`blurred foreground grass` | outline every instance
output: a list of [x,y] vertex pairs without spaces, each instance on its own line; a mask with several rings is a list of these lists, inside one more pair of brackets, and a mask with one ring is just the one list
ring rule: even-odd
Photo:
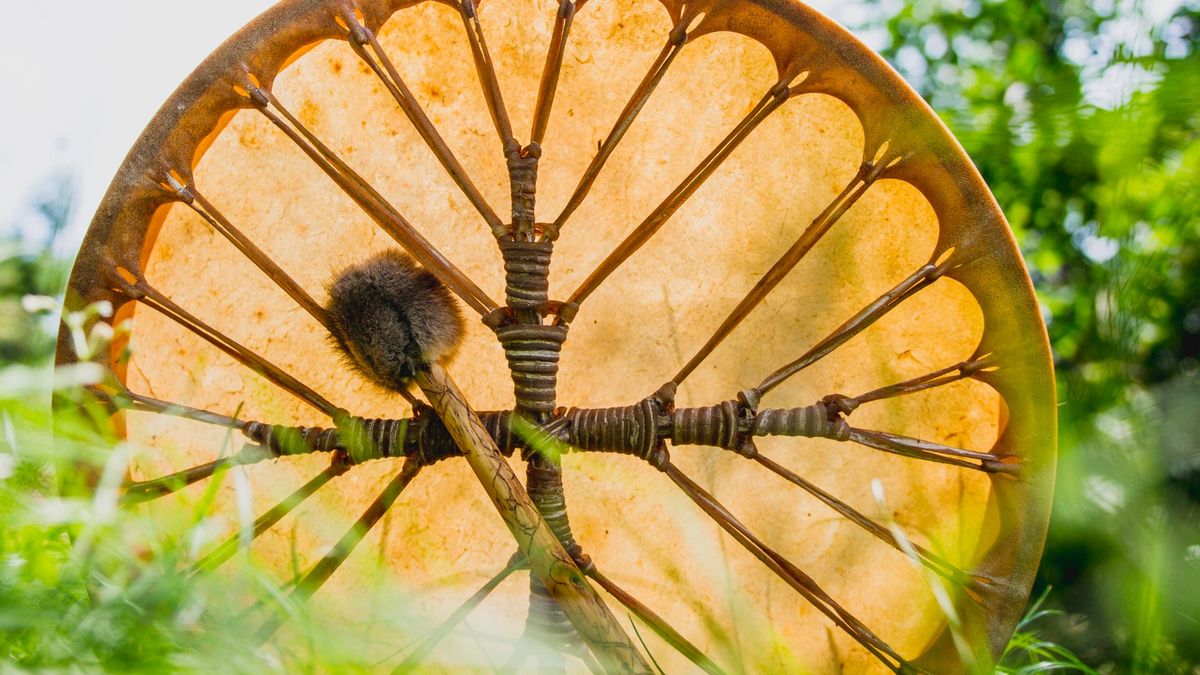
[[[0,368],[0,410],[4,439],[0,453],[0,669],[134,672],[218,671],[223,672],[352,672],[391,668],[349,647],[362,637],[345,634],[343,626],[288,600],[289,583],[265,573],[243,552],[219,574],[193,574],[189,569],[211,545],[218,527],[212,509],[219,485],[229,472],[218,472],[198,499],[167,498],[156,501],[152,518],[142,509],[121,507],[117,502],[131,452],[124,441],[104,434],[107,411],[85,388],[103,378],[103,369],[86,363],[54,369],[45,353],[31,364],[10,364]],[[1005,655],[1001,673],[1031,673],[1060,668],[1091,672],[1066,649],[1037,638],[1038,622],[1048,614],[1035,603]],[[106,347],[107,332],[89,330],[89,320],[109,309],[98,305],[86,314],[67,317],[71,338],[89,344],[94,353]],[[279,611],[289,618],[289,630],[284,638],[262,649],[252,637],[267,617]],[[54,313],[51,299],[29,295],[24,302],[31,325],[44,325],[35,314]],[[379,616],[393,628],[406,620],[403,608]],[[238,527],[247,534],[252,524],[249,515]],[[377,606],[366,597],[348,601]],[[59,404],[51,415],[51,399]]]
[[[108,409],[86,388],[103,380],[106,371],[91,362],[54,368],[46,351],[28,363],[0,366],[0,631],[0,670],[139,672],[375,672],[392,667],[360,649],[376,632],[396,656],[405,652],[396,635],[414,635],[412,617],[382,564],[366,585],[369,595],[343,599],[361,610],[362,622],[348,627],[290,598],[298,569],[268,572],[244,548],[216,573],[195,572],[191,567],[232,529],[249,542],[254,514],[241,508],[237,524],[217,513],[217,496],[223,482],[233,481],[235,495],[249,497],[241,466],[217,471],[200,492],[179,493],[156,500],[152,510],[121,505],[119,499],[133,448],[108,433]],[[99,354],[112,335],[93,320],[110,309],[100,305],[67,318],[69,337]],[[36,315],[58,314],[50,297],[26,296],[27,318],[33,326],[50,327]],[[267,619],[278,614],[287,619],[287,629],[265,649],[254,636]],[[232,454],[232,438],[227,436],[219,455]]]

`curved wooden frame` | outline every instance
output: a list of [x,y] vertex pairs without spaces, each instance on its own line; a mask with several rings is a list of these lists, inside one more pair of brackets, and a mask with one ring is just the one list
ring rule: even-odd
[[[990,455],[997,458],[1020,457],[1019,468],[990,474],[1001,522],[998,536],[973,573],[992,582],[976,587],[977,597],[960,597],[958,609],[968,636],[985,636],[993,659],[1002,651],[1020,615],[1041,556],[1053,490],[1056,435],[1056,405],[1050,353],[1033,290],[1007,224],[973,164],[934,113],[883,60],[827,18],[793,0],[662,0],[679,34],[679,45],[711,32],[732,30],[769,48],[779,73],[778,96],[823,92],[844,102],[856,113],[865,131],[862,183],[890,177],[911,183],[928,199],[938,218],[940,233],[930,264],[937,274],[956,279],[974,295],[984,313],[985,331],[974,359],[1021,366],[974,370],[969,375],[997,389],[1010,414]],[[117,320],[132,311],[131,278],[137,279],[168,207],[182,201],[180,189],[192,184],[190,171],[235,111],[263,106],[252,94],[269,90],[275,75],[306,50],[325,40],[355,40],[349,23],[375,32],[395,12],[422,0],[284,0],[231,37],[198,67],[167,100],[130,151],[96,213],[69,281],[68,309],[105,299],[113,304]],[[939,672],[960,662],[946,633],[916,663]],[[770,379],[758,388],[744,393],[741,403],[756,411],[758,396],[771,386]],[[65,334],[60,336],[57,358],[61,364],[75,359]],[[109,364],[120,380],[124,378],[116,344]],[[502,102],[491,110],[503,137]],[[589,280],[567,303],[584,300]],[[496,310],[481,300],[480,314]],[[1040,340],[1027,339],[1033,323]],[[813,242],[801,240],[798,256]],[[555,306],[561,324],[570,318]],[[570,14],[584,5],[581,1],[570,5]],[[551,87],[539,93],[539,108]],[[791,268],[783,260],[780,276]]]

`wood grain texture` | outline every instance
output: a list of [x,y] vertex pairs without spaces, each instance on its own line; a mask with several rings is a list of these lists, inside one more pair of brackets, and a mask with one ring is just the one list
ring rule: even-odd
[[514,472],[500,452],[495,442],[443,367],[432,363],[428,369],[418,374],[417,382],[455,440],[466,455],[469,464],[517,542],[519,548],[529,559],[532,571],[542,580],[550,594],[561,606],[607,673],[651,673],[650,668],[617,623],[615,617],[587,582],[583,574],[545,523]]

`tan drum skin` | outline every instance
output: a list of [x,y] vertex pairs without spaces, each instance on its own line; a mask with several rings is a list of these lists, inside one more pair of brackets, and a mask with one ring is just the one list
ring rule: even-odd
[[[950,272],[826,358],[770,393],[762,405],[795,408],[833,393],[856,394],[987,353],[1000,367],[936,389],[865,405],[852,416],[854,425],[1021,459],[1015,479],[918,461],[843,442],[779,437],[758,440],[758,449],[876,520],[892,519],[913,540],[994,583],[984,595],[954,593],[968,634],[987,657],[1003,645],[1023,607],[1044,539],[1053,479],[1055,412],[1048,349],[1032,291],[1007,226],[977,173],[928,108],[875,55],[811,9],[780,0],[663,4],[648,0],[589,0],[575,16],[539,171],[538,221],[555,217],[681,13],[697,14],[687,43],[556,244],[550,297],[565,298],[790,68],[804,73],[798,94],[764,122],[653,238],[582,304],[563,349],[558,404],[581,407],[629,405],[656,391],[697,350],[737,302],[869,158],[890,167],[782,283],[679,388],[677,406],[702,406],[726,400],[791,360],[924,263],[955,257]],[[409,415],[407,404],[345,368],[318,324],[195,213],[163,195],[159,175],[174,169],[321,302],[335,272],[395,243],[269,122],[231,92],[249,71],[491,297],[503,299],[503,268],[493,236],[383,88],[338,33],[333,17],[353,4],[294,0],[280,4],[221,47],[165,105],[123,166],[88,235],[70,284],[75,302],[111,298],[131,322],[130,361],[111,364],[130,391],[253,420],[328,426],[322,416],[162,316],[122,300],[108,280],[117,264],[139,273],[171,299],[358,416]],[[753,672],[867,672],[882,669],[870,655],[723,533],[661,474],[633,457],[594,453],[564,458],[567,503],[576,538],[604,572],[729,670]],[[760,466],[720,448],[674,448],[675,463],[904,656],[938,668],[961,669],[926,574],[899,553]],[[514,545],[465,462],[449,459],[425,470],[312,602],[346,626],[373,618],[361,608],[373,595],[404,599],[387,611],[401,626],[365,631],[361,651],[384,658],[437,623],[505,563]],[[503,214],[508,209],[508,179],[457,10],[443,3],[364,2],[358,9],[487,201]],[[397,459],[352,468],[255,542],[252,556],[284,578],[297,552],[301,570],[322,555],[399,468]],[[527,135],[553,17],[553,2],[489,0],[479,10],[517,136]],[[223,428],[130,411],[119,421],[138,450],[130,478],[147,479],[212,459],[222,450]],[[468,334],[447,367],[478,411],[513,407],[512,385],[495,335],[466,307]],[[506,581],[472,616],[471,625],[500,662],[520,633],[528,603],[523,572]],[[274,504],[328,464],[324,455],[266,461],[246,468],[256,513]],[[460,629],[432,657],[447,672],[488,664],[474,639]],[[690,664],[644,628],[648,648],[667,672],[688,672]],[[219,498],[228,535],[236,530],[234,483],[226,480]],[[887,509],[871,493],[878,479]]]

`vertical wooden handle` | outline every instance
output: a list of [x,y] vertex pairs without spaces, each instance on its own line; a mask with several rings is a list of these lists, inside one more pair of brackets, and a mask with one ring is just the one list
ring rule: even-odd
[[611,613],[546,524],[513,470],[501,454],[494,440],[444,369],[436,363],[417,374],[417,382],[466,458],[523,552],[530,562],[532,572],[540,578],[552,597],[562,608],[606,672],[650,674],[651,670]]

